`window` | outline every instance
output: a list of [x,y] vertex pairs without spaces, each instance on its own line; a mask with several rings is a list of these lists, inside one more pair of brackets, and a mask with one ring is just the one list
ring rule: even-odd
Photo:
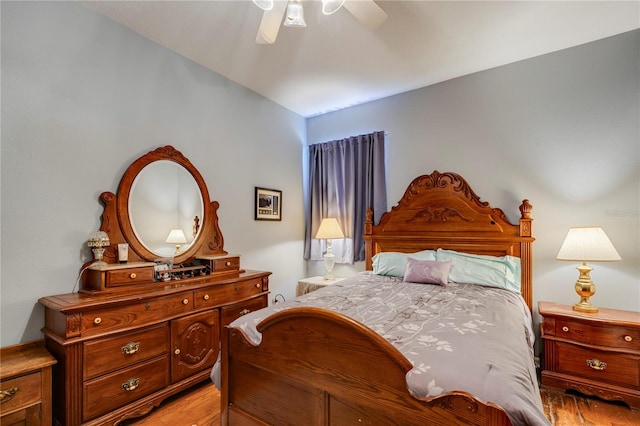
[[370,134],[351,137],[344,139],[309,146],[309,186],[307,203],[304,259],[322,260],[323,247],[320,241],[314,238],[322,219],[328,217],[336,217],[345,236],[344,240],[334,240],[332,248],[338,263],[352,263],[365,260],[365,248],[363,236],[367,208],[372,207],[374,212],[374,223],[378,222],[381,215],[387,210],[384,147],[385,134],[381,131]]

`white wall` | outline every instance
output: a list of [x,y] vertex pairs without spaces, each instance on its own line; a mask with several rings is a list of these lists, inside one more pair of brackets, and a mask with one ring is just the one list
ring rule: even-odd
[[[85,243],[90,233],[99,228],[102,209],[98,197],[104,191],[115,191],[125,168],[139,156],[161,145],[173,145],[197,166],[208,185],[211,199],[220,202],[219,217],[227,251],[241,254],[241,265],[246,268],[272,271],[271,290],[293,298],[297,280],[304,275],[302,240],[304,225],[300,161],[305,140],[305,119],[202,67],[73,2],[1,2],[2,71],[1,222],[1,346],[42,338],[43,311],[37,300],[42,296],[72,292],[80,266],[90,255]],[[254,221],[253,198],[255,185],[283,190],[283,220],[279,222]]]
[[[604,40],[463,77],[407,93],[306,120],[309,144],[380,130],[388,131],[386,147],[388,202],[390,207],[396,204],[413,178],[436,170],[457,172],[466,178],[477,194],[494,207],[502,208],[514,224],[519,217],[518,204],[527,197],[533,205],[534,259],[534,299],[574,304],[579,299],[572,288],[578,276],[574,263],[554,260],[569,227],[584,225],[602,226],[623,258],[622,262],[593,264],[592,278],[598,287],[592,301],[597,306],[640,311],[640,30]],[[336,267],[335,274],[339,276],[363,269],[362,263],[357,265]],[[309,270],[322,274],[322,266],[317,262],[309,262]]]

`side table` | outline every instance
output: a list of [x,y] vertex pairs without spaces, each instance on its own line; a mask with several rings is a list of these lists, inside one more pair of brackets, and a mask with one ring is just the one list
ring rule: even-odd
[[583,313],[573,310],[571,306],[542,301],[538,303],[539,312],[543,318],[541,325],[541,335],[544,345],[542,384],[561,389],[572,389],[587,395],[594,395],[607,400],[623,401],[635,410],[640,410],[640,313],[602,308],[596,313]]
[[296,297],[306,294],[324,287],[338,282],[345,278],[338,278],[326,279],[322,276],[313,276],[315,277],[306,278],[299,280],[296,289]]
[[58,361],[45,349],[43,341],[37,341],[0,348],[0,399],[2,403],[0,410],[0,424],[18,424],[31,426],[52,424],[52,365]]

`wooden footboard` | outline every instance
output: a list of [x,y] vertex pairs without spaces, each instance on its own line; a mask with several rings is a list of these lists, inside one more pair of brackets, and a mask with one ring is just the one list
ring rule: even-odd
[[271,315],[258,325],[258,331],[262,333],[262,342],[256,346],[249,341],[241,329],[225,327],[222,346],[222,425],[229,425],[391,425],[511,425],[505,412],[497,405],[482,402],[465,392],[451,392],[432,398],[418,399],[410,395],[407,389],[405,375],[412,367],[409,361],[386,340],[357,321],[331,311],[315,308],[294,308]]

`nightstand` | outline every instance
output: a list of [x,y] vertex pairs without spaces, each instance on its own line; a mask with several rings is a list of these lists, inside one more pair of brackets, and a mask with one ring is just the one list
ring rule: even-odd
[[340,278],[326,279],[322,276],[316,276],[299,280],[297,285],[296,292],[296,297],[300,296],[338,282],[345,278]]
[[52,365],[56,363],[56,359],[45,349],[43,341],[38,341],[5,347],[0,349],[0,424],[17,424],[34,426],[52,424]]
[[635,410],[640,410],[640,313],[602,308],[596,313],[583,313],[573,310],[571,306],[539,301],[538,310],[543,318],[541,325],[541,335],[544,344],[542,381],[543,385],[567,390],[572,389],[587,395],[593,395],[608,400],[623,401]]

